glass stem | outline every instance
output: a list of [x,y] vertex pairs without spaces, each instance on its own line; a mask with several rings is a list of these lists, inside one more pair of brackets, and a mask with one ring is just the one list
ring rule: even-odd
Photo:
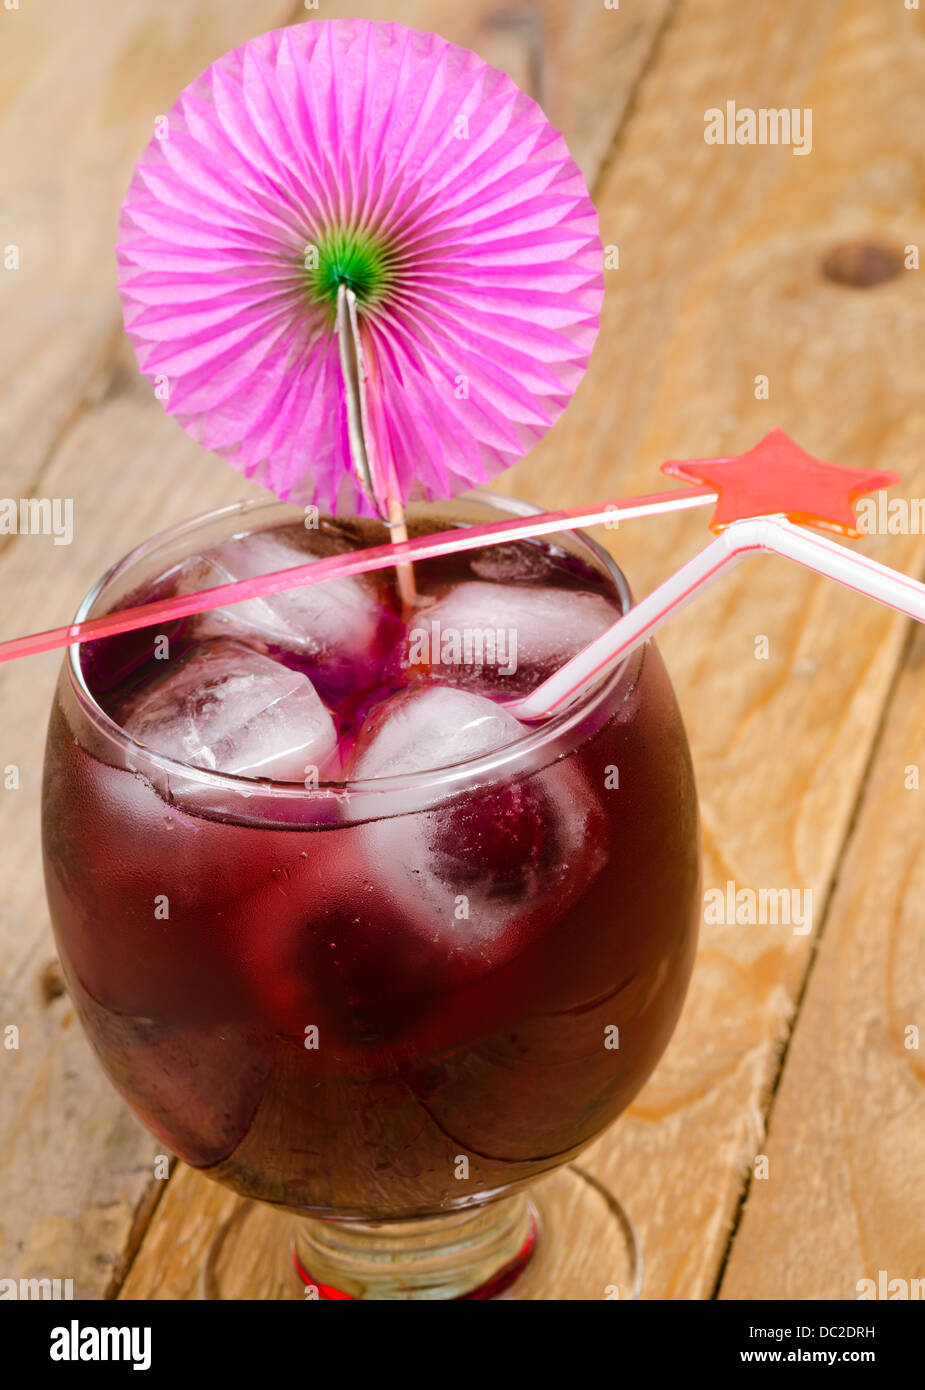
[[522,1193],[473,1209],[401,1222],[372,1223],[303,1217],[297,1221],[293,1245],[293,1263],[308,1297],[327,1299],[386,1300],[489,1298],[509,1285],[530,1259],[537,1229],[534,1207]]

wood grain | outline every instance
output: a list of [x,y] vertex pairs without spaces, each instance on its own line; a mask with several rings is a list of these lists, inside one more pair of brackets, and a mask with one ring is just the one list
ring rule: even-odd
[[[925,238],[915,132],[925,116],[922,17],[902,8],[846,1],[739,8],[716,0],[690,0],[667,32],[598,197],[604,240],[620,247],[620,269],[610,272],[601,336],[588,374],[567,416],[535,453],[505,477],[504,487],[546,505],[650,491],[662,458],[735,453],[778,423],[812,451],[847,464],[897,469],[907,497],[921,496],[925,483],[919,362],[925,281],[913,270],[866,290],[832,283],[820,270],[830,248],[855,241],[900,248]],[[662,644],[690,733],[702,802],[705,886],[813,889],[818,924],[859,790],[877,723],[904,641],[905,625],[886,611],[769,557],[744,566],[665,631]],[[709,1297],[716,1281],[748,1165],[762,1142],[764,1114],[813,944],[782,926],[706,926],[685,1015],[665,1059],[629,1113],[584,1161],[623,1201],[643,1234],[648,1298]],[[815,148],[804,158],[786,148],[706,146],[703,113],[729,99],[755,106],[813,107]],[[704,542],[703,521],[694,514],[665,523],[634,523],[603,538],[643,593]],[[868,537],[864,551],[912,573],[922,568],[922,537],[914,534]],[[768,375],[771,399],[755,399],[754,377]],[[768,637],[768,660],[756,659],[756,637]]]
[[923,1011],[925,867],[925,701],[925,634],[919,628],[909,661],[885,714],[883,734],[861,810],[846,847],[818,961],[812,975],[772,1113],[769,1138],[761,1150],[767,1157],[767,1175],[753,1180],[721,1288],[721,1298],[857,1299],[860,1280],[905,1280],[925,1279],[925,1015]]
[[176,93],[216,55],[247,38],[256,24],[270,27],[285,22],[294,7],[291,0],[200,0],[190,5],[153,5],[146,0],[129,0],[114,6],[103,0],[85,0],[78,13],[64,0],[47,0],[12,11],[0,8],[0,185],[0,248],[18,247],[20,269],[0,271],[0,302],[7,330],[0,341],[0,437],[5,495],[27,495],[52,447],[75,416],[101,366],[111,357],[122,325],[115,285],[114,246],[120,205],[135,159],[152,135],[155,117],[166,110]]

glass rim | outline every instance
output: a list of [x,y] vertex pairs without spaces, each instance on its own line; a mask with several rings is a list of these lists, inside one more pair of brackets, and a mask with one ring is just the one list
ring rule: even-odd
[[[127,749],[168,776],[245,797],[264,795],[294,800],[367,797],[405,791],[425,791],[436,785],[445,786],[448,794],[474,779],[493,780],[510,764],[524,760],[556,736],[567,733],[596,709],[622,679],[629,661],[643,649],[630,654],[590,684],[586,692],[546,722],[528,727],[522,736],[484,755],[441,767],[385,777],[320,780],[315,786],[215,771],[177,760],[133,738],[97,701],[85,679],[80,659],[81,643],[69,646],[65,665],[72,689],[96,729],[121,749]],[[301,510],[298,505],[271,496],[241,499],[176,522],[147,537],[108,568],[82,598],[73,621],[85,621],[110,584],[134,563],[166,541],[235,514],[246,516],[286,506]],[[578,542],[598,561],[615,588],[624,616],[633,604],[627,580],[609,553],[585,532],[577,528],[560,533]],[[474,501],[520,516],[541,514],[542,508],[519,499],[477,488],[455,497],[427,504],[451,506],[456,501]]]

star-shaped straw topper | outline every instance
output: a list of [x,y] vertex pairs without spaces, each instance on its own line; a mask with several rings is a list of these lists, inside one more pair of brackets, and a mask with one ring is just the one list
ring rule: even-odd
[[857,527],[853,504],[857,497],[895,484],[900,478],[893,472],[857,469],[821,460],[804,450],[782,430],[776,427],[748,452],[729,458],[674,460],[661,464],[661,472],[690,483],[709,485],[720,495],[709,525],[716,534],[735,521],[762,516],[786,516],[790,521],[854,538],[864,535]]

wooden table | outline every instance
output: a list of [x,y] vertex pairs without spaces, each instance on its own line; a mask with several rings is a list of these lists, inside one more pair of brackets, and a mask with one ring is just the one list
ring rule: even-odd
[[[666,631],[661,644],[689,727],[702,802],[705,887],[812,889],[813,932],[778,926],[706,925],[685,1014],[663,1062],[630,1111],[580,1159],[580,1167],[630,1209],[646,1253],[645,1298],[854,1298],[859,1278],[925,1276],[925,1039],[925,856],[925,639],[898,616],[770,557],[746,564]],[[814,453],[848,464],[897,470],[907,501],[925,492],[925,414],[921,394],[925,277],[911,248],[925,248],[920,135],[925,126],[924,17],[897,0],[779,0],[771,7],[716,0],[589,0],[516,6],[397,0],[390,6],[323,0],[320,17],[359,12],[434,28],[479,51],[539,94],[593,184],[611,264],[602,331],[589,373],[566,417],[502,487],[548,507],[653,490],[663,458],[738,453],[778,423]],[[155,529],[249,491],[222,461],[198,451],[151,397],[122,338],[112,250],[119,203],[134,159],[180,88],[217,55],[259,30],[305,17],[292,0],[191,0],[185,4],[50,0],[0,12],[0,304],[0,427],[3,495],[74,498],[78,530],[70,547],[36,536],[0,536],[0,635],[62,622],[104,567]],[[237,1211],[237,1199],[183,1166],[155,1179],[156,1144],[110,1090],[81,1032],[57,971],[41,881],[37,816],[45,719],[60,658],[52,655],[0,668],[0,1085],[0,1275],[73,1277],[80,1297],[198,1298],[198,1269],[217,1230],[248,1231],[233,1267],[238,1294],[266,1298],[278,1217]],[[706,540],[702,513],[633,524],[603,536],[642,594]],[[706,144],[705,113],[730,101],[756,108],[812,108],[813,149]],[[862,550],[909,573],[922,573],[925,550],[909,508],[905,531],[868,536]],[[581,1249],[573,1249],[537,1297],[567,1299],[580,1287]]]

